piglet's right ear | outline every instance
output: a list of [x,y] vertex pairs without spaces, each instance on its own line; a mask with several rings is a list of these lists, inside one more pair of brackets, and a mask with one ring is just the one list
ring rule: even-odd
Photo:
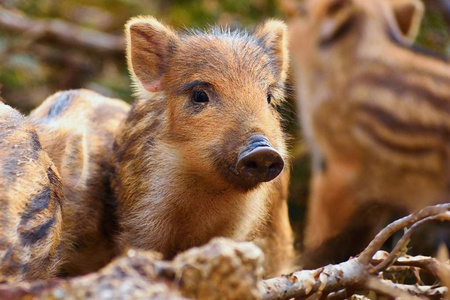
[[421,1],[417,0],[390,0],[389,3],[390,9],[392,13],[392,17],[388,15],[386,16],[391,33],[398,41],[408,44],[412,44],[417,36],[424,13],[424,5]]
[[323,1],[324,11],[323,19],[320,25],[319,31],[321,45],[328,45],[335,41],[337,41],[342,34],[345,30],[345,28],[348,28],[354,18],[356,11],[355,3],[351,0],[331,0],[329,1]]
[[126,25],[127,52],[128,66],[132,75],[134,83],[138,88],[142,87],[149,92],[157,92],[162,90],[161,81],[161,76],[164,71],[170,51],[174,48],[177,42],[178,38],[175,32],[170,28],[162,24],[152,17],[137,17],[131,19]]

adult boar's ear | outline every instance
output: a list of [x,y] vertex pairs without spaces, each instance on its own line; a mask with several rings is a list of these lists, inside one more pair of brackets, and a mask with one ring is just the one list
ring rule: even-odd
[[423,3],[419,0],[389,0],[389,11],[387,11],[387,16],[388,25],[390,32],[395,39],[400,42],[407,44],[412,44],[417,36],[424,12],[424,7]]
[[131,19],[126,25],[127,55],[128,66],[138,95],[146,95],[150,92],[158,92],[162,90],[161,77],[166,67],[170,55],[176,47],[178,39],[177,34],[169,27],[159,22],[154,17],[137,17]]
[[258,27],[255,33],[255,36],[261,45],[268,50],[272,61],[272,65],[275,69],[279,78],[282,82],[286,81],[289,62],[288,52],[287,45],[287,27],[284,22],[277,20],[269,20],[265,22],[265,23]]

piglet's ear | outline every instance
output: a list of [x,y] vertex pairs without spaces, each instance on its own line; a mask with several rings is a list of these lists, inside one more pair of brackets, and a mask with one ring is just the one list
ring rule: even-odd
[[388,17],[388,25],[390,29],[391,33],[398,41],[403,42],[407,44],[412,44],[417,36],[421,22],[424,12],[424,6],[422,2],[418,0],[391,0],[389,4],[392,15]]
[[176,46],[178,38],[175,32],[167,26],[162,24],[152,17],[137,17],[131,19],[126,25],[127,52],[128,66],[135,85],[137,85],[138,93],[143,92],[138,90],[142,88],[149,92],[157,92],[162,90],[161,81],[161,76],[167,63],[168,58],[173,50]]
[[324,13],[319,27],[320,43],[323,46],[329,45],[337,41],[342,37],[344,32],[351,26],[353,21],[355,17],[356,10],[354,1],[350,0],[331,0],[326,2],[324,0],[323,9]]
[[278,75],[280,80],[284,82],[286,80],[289,62],[287,46],[287,27],[284,22],[277,20],[269,20],[256,29],[255,35],[261,44],[267,49],[268,49],[271,56],[273,65],[278,71]]

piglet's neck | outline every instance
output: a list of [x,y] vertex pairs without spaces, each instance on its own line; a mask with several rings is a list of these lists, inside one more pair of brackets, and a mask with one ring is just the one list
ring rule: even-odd
[[[180,184],[172,180],[181,174],[177,174],[172,179],[167,178],[171,187],[167,194],[160,195],[158,200],[152,198],[159,203],[158,208],[166,212],[153,215],[157,223],[170,220],[167,225],[171,228],[167,232],[168,236],[163,238],[169,241],[165,246],[169,249],[186,249],[190,247],[208,242],[213,236],[223,236],[238,240],[249,240],[260,227],[267,213],[267,199],[269,190],[266,185],[246,193],[223,190],[220,194],[204,186],[196,185],[193,181]],[[157,249],[165,253],[166,249]],[[154,190],[156,196],[158,192]],[[157,218],[165,218],[160,220]]]

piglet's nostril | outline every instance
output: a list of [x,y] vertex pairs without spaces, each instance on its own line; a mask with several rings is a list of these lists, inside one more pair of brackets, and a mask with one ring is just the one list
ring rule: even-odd
[[250,185],[256,184],[260,182],[265,182],[270,181],[277,177],[280,174],[284,167],[284,161],[278,152],[271,146],[269,141],[263,136],[254,136],[249,141],[248,146],[241,151],[236,167],[242,180]]
[[280,162],[275,162],[277,163],[274,163],[269,166],[269,170],[272,172],[277,172],[281,169],[282,170],[284,166],[284,162],[278,163]]
[[248,161],[246,165],[247,168],[252,169],[257,169],[258,167],[257,163],[254,161]]

